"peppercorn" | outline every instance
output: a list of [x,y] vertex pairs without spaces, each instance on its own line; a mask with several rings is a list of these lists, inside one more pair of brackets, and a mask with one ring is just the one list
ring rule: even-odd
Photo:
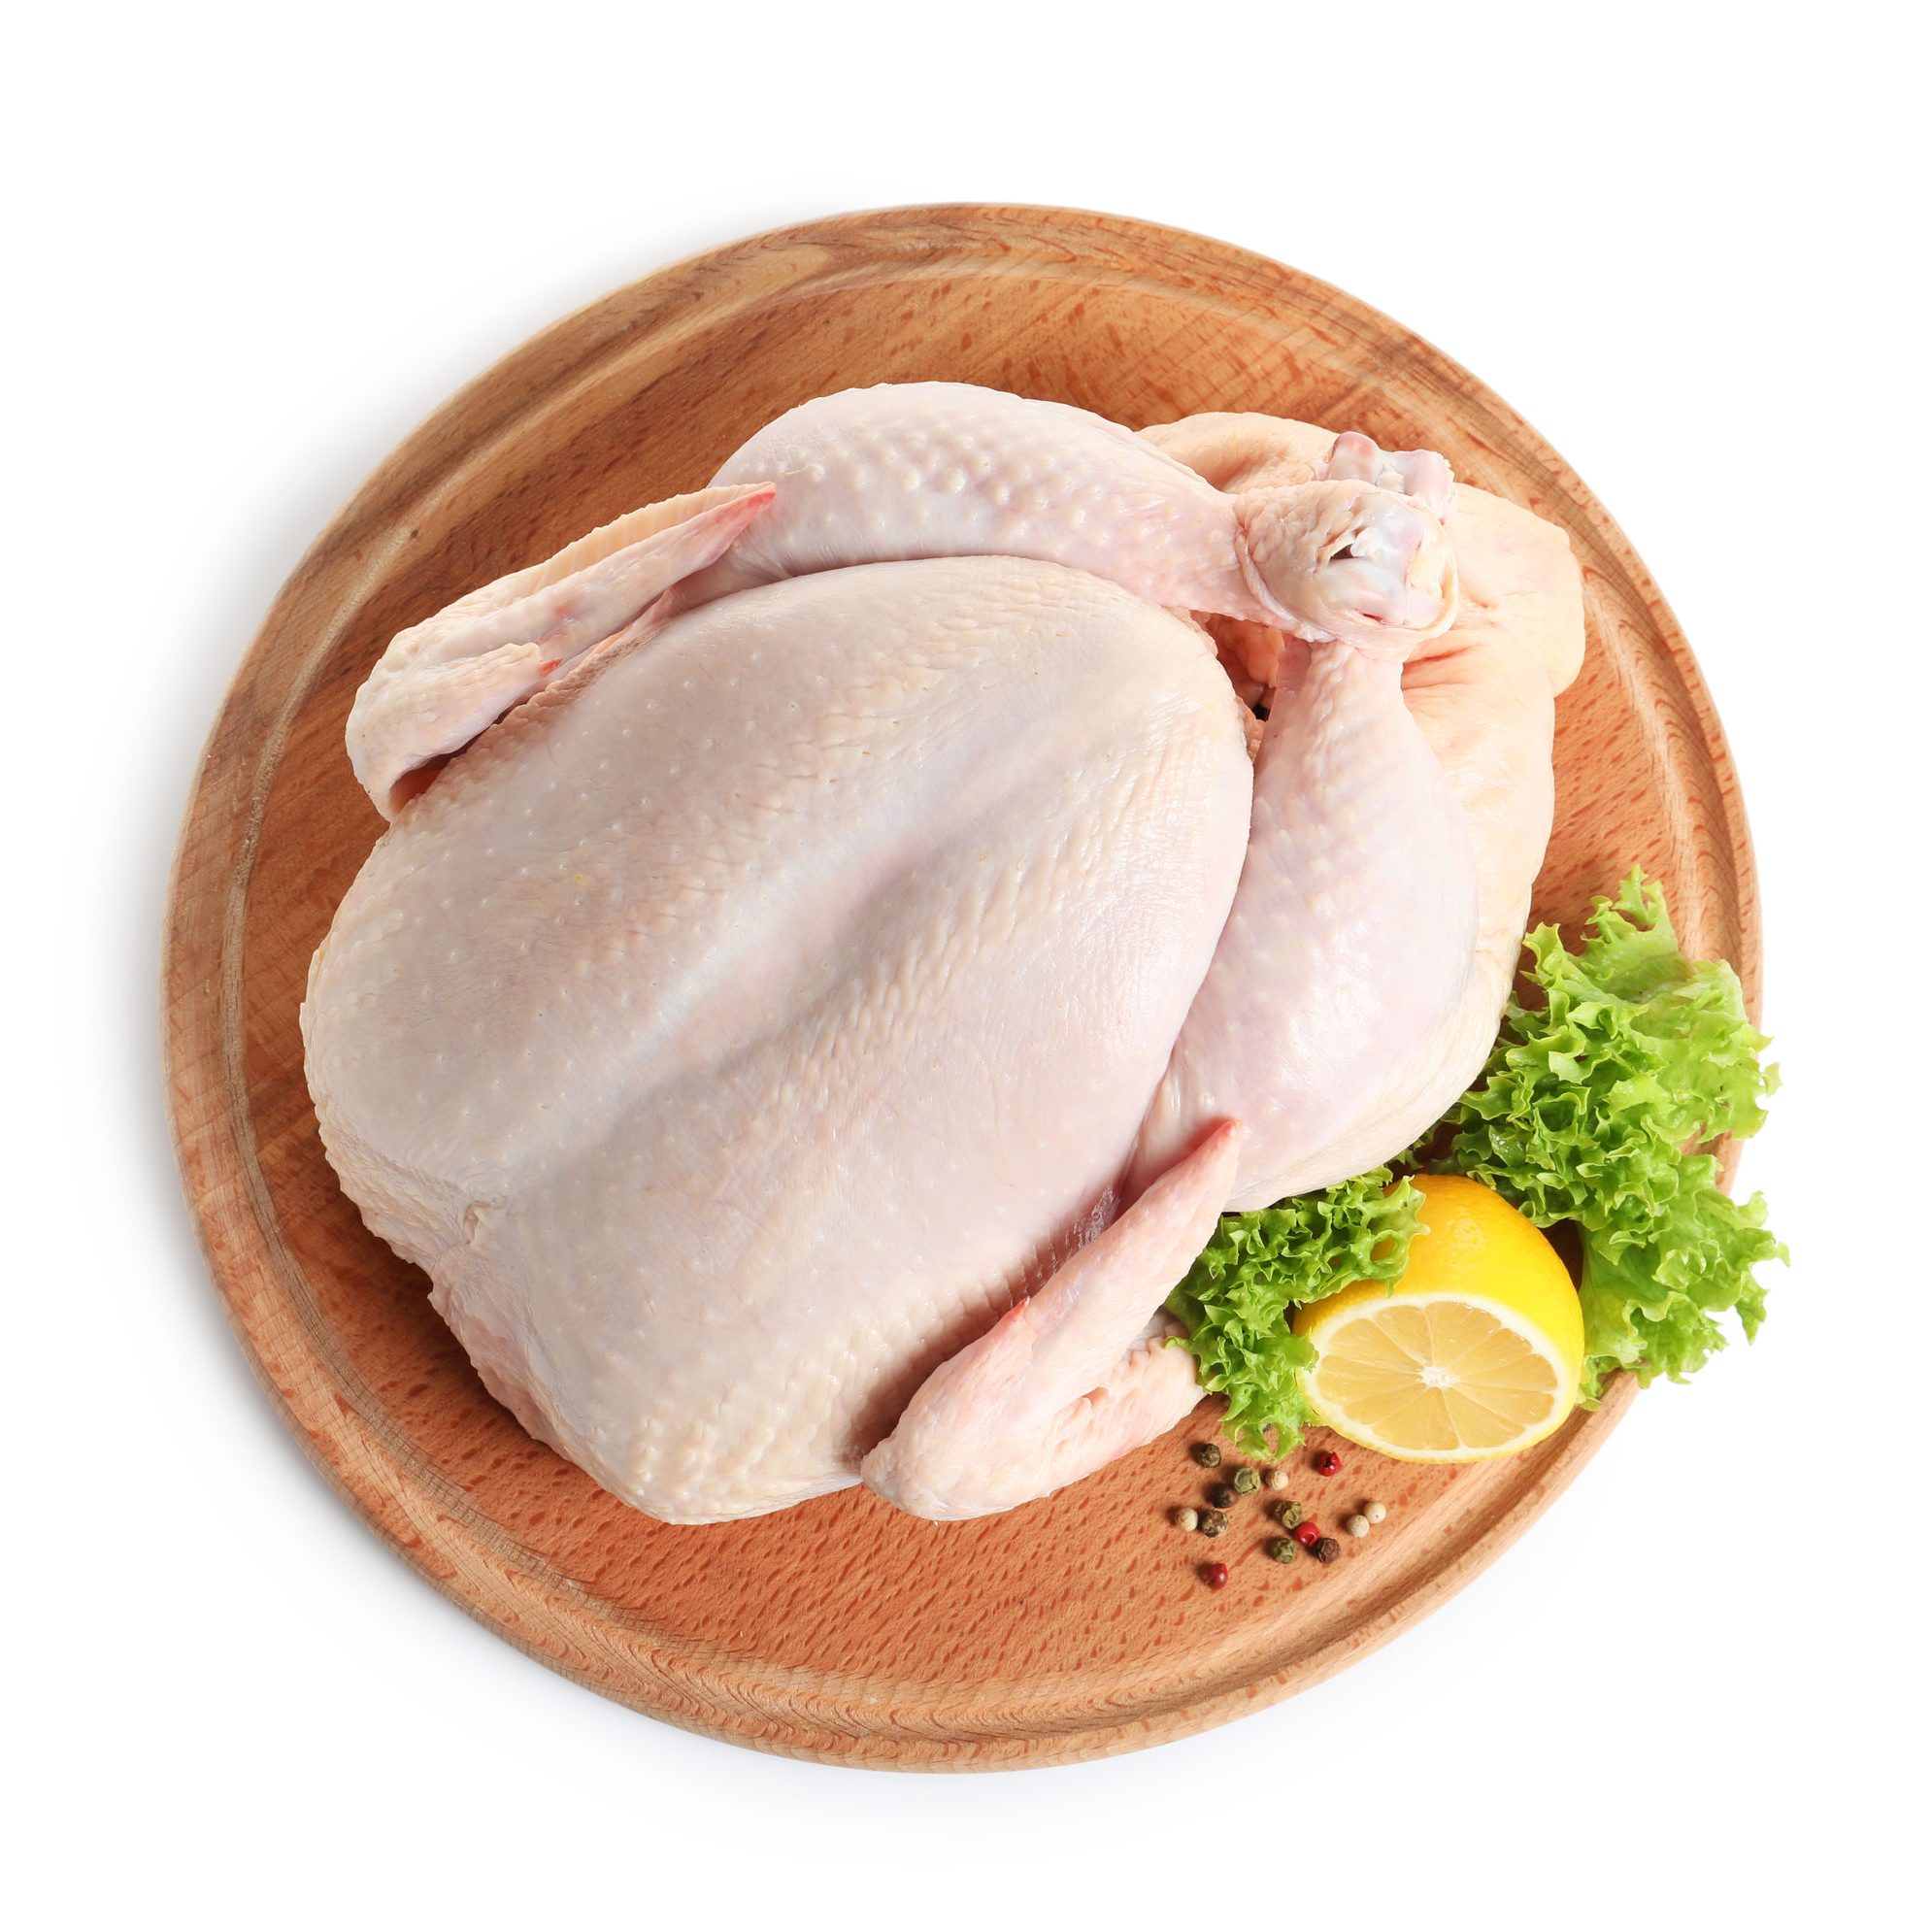
[[1361,1512],[1371,1525],[1380,1524],[1386,1516],[1385,1505],[1377,1500],[1370,1500],[1364,1504]]
[[1325,1449],[1316,1453],[1313,1459],[1313,1465],[1316,1473],[1323,1476],[1331,1476],[1338,1472],[1341,1465],[1339,1456],[1333,1449]]
[[1335,1538],[1326,1536],[1320,1538],[1311,1546],[1311,1553],[1318,1561],[1324,1564],[1333,1563],[1341,1554],[1341,1545]]
[[1293,1532],[1295,1538],[1303,1547],[1313,1549],[1320,1537],[1321,1533],[1316,1523],[1312,1520],[1302,1520],[1295,1528]]
[[1286,1487],[1289,1480],[1286,1470],[1278,1465],[1268,1469],[1263,1480],[1267,1488],[1278,1491]]
[[1203,1468],[1215,1468],[1220,1465],[1222,1458],[1220,1449],[1216,1444],[1209,1442],[1199,1442],[1192,1446],[1190,1452],[1194,1461]]
[[1229,1579],[1229,1569],[1225,1562],[1214,1562],[1202,1566],[1203,1579],[1210,1588],[1217,1590],[1225,1586]]
[[1199,1513],[1192,1506],[1183,1506],[1173,1512],[1173,1522],[1183,1531],[1192,1531],[1197,1528],[1199,1521]]
[[1286,1563],[1295,1559],[1299,1552],[1298,1545],[1290,1538],[1282,1537],[1271,1540],[1266,1547],[1266,1554],[1278,1563]]
[[1201,1534],[1211,1537],[1217,1537],[1225,1531],[1228,1521],[1225,1511],[1211,1508],[1200,1513],[1198,1528]]
[[1357,1513],[1347,1517],[1343,1527],[1352,1538],[1363,1538],[1370,1534],[1371,1526],[1366,1515]]
[[1260,1488],[1260,1477],[1252,1467],[1243,1466],[1234,1471],[1232,1481],[1234,1489],[1243,1495],[1255,1493]]
[[1231,1485],[1225,1482],[1217,1482],[1209,1486],[1207,1492],[1208,1500],[1215,1508],[1224,1511],[1232,1508],[1237,1500],[1237,1493]]
[[1303,1519],[1303,1510],[1298,1501],[1288,1499],[1276,1503],[1273,1514],[1284,1528],[1292,1531],[1300,1525]]

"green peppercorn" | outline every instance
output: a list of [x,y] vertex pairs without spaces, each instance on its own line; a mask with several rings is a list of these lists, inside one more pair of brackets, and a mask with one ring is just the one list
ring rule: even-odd
[[1242,1494],[1251,1494],[1257,1491],[1260,1485],[1260,1479],[1256,1471],[1250,1467],[1243,1466],[1233,1473],[1232,1482],[1234,1489]]
[[1197,1528],[1199,1520],[1199,1512],[1191,1506],[1183,1506],[1173,1511],[1173,1522],[1183,1530],[1191,1532]]
[[1276,1562],[1285,1564],[1294,1560],[1299,1553],[1299,1546],[1290,1538],[1283,1537],[1271,1540],[1266,1546],[1265,1553]]
[[1199,1442],[1192,1446],[1190,1452],[1194,1461],[1203,1468],[1215,1468],[1220,1465],[1222,1458],[1220,1449],[1213,1442]]
[[1325,1536],[1318,1539],[1312,1548],[1311,1554],[1318,1561],[1324,1564],[1333,1563],[1341,1554],[1341,1546],[1337,1539],[1330,1536]]
[[1218,1510],[1225,1511],[1232,1508],[1237,1500],[1237,1491],[1227,1482],[1218,1482],[1210,1486],[1207,1492],[1210,1503]]
[[1217,1537],[1225,1531],[1228,1520],[1225,1512],[1211,1508],[1200,1513],[1199,1533],[1209,1537]]
[[1302,1507],[1296,1500],[1284,1499],[1275,1505],[1273,1513],[1284,1529],[1293,1530],[1301,1524],[1304,1515]]

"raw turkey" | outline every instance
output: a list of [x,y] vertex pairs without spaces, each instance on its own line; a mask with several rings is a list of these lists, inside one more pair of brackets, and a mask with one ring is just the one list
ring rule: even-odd
[[1399,1151],[1469,1083],[1492,1041],[1550,821],[1552,704],[1582,658],[1581,582],[1560,531],[1451,479],[1442,459],[1261,416],[1209,416],[1137,434],[1083,411],[959,384],[855,389],[799,407],[752,437],[706,489],[630,515],[398,635],[357,698],[348,734],[354,769],[390,823],[314,960],[303,1016],[308,1074],[330,1161],[372,1228],[430,1276],[433,1297],[491,1390],[536,1434],[651,1516],[699,1523],[773,1510],[859,1482],[924,1517],[980,1516],[1049,1492],[1175,1425],[1200,1394],[1161,1307],[1222,1214],[1341,1180]]

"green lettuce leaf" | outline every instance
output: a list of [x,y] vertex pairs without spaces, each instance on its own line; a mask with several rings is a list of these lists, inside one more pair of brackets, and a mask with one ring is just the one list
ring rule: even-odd
[[[1768,1041],[1749,1023],[1737,976],[1726,964],[1684,959],[1659,889],[1634,870],[1615,900],[1597,899],[1580,952],[1567,952],[1554,926],[1538,927],[1524,942],[1531,958],[1482,1079],[1395,1168],[1460,1172],[1495,1189],[1540,1226],[1572,1221],[1582,1238],[1586,1402],[1617,1368],[1682,1381],[1726,1342],[1719,1316],[1731,1312],[1749,1340],[1765,1315],[1757,1266],[1787,1254],[1765,1227],[1762,1197],[1736,1203],[1718,1188],[1714,1140],[1755,1133],[1779,1078],[1760,1058]],[[1393,1282],[1405,1268],[1422,1199],[1413,1184],[1382,1167],[1316,1194],[1293,1197],[1260,1213],[1223,1216],[1214,1240],[1168,1300],[1205,1388],[1227,1397],[1226,1433],[1247,1451],[1279,1454],[1295,1446],[1310,1418],[1300,1381],[1315,1352],[1288,1328],[1294,1309],[1359,1280]]]
[[1786,1251],[1765,1228],[1762,1197],[1735,1203],[1719,1189],[1712,1140],[1757,1132],[1778,1073],[1759,1059],[1768,1041],[1749,1024],[1736,974],[1721,962],[1689,962],[1681,952],[1660,892],[1637,871],[1614,900],[1597,899],[1582,949],[1567,952],[1554,926],[1539,927],[1526,938],[1535,1006],[1514,997],[1484,1074],[1431,1138],[1437,1169],[1464,1174],[1496,1189],[1540,1226],[1573,1220],[1582,1235],[1587,1400],[1596,1400],[1607,1374],[1627,1367],[1646,1384],[1659,1374],[1681,1381],[1725,1345],[1718,1316],[1734,1310],[1748,1340],[1763,1317],[1764,1295],[1753,1270]]
[[1223,1427],[1230,1439],[1249,1453],[1270,1454],[1268,1432],[1274,1430],[1273,1454],[1282,1454],[1298,1443],[1311,1416],[1301,1390],[1301,1370],[1315,1360],[1314,1349],[1288,1328],[1294,1309],[1362,1280],[1391,1282],[1401,1274],[1418,1221],[1419,1190],[1384,1166],[1316,1193],[1291,1197],[1270,1209],[1221,1216],[1216,1236],[1167,1300],[1167,1307],[1187,1332],[1175,1340],[1194,1355],[1202,1387],[1228,1398]]

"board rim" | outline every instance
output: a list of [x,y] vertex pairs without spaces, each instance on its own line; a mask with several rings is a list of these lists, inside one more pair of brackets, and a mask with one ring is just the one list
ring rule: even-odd
[[[171,1131],[199,1243],[231,1328],[282,1418],[337,1494],[438,1592],[520,1650],[586,1687],[690,1731],[785,1755],[840,1764],[937,1770],[1052,1764],[1103,1756],[1200,1731],[1316,1684],[1396,1636],[1493,1562],[1572,1481],[1629,1406],[1635,1384],[1619,1376],[1599,1410],[1574,1418],[1533,1481],[1506,1492],[1447,1560],[1349,1628],[1257,1674],[1237,1659],[1230,1682],[1186,1682],[1125,1713],[1105,1707],[1000,1737],[885,1715],[873,1729],[854,1728],[815,1674],[753,1666],[701,1651],[673,1659],[651,1651],[646,1621],[595,1597],[528,1549],[507,1564],[456,1489],[433,1470],[412,1467],[376,1403],[360,1399],[316,1346],[299,1272],[281,1241],[240,1080],[241,924],[272,773],[341,624],[289,637],[295,614],[324,590],[342,611],[390,554],[372,536],[403,527],[408,508],[450,486],[521,417],[588,377],[650,316],[659,327],[690,326],[729,297],[735,276],[786,264],[800,286],[889,266],[942,266],[962,241],[985,252],[1026,240],[1088,273],[1111,258],[1179,257],[1210,277],[1262,282],[1368,328],[1395,332],[1433,376],[1500,422],[1624,577],[1623,595],[1647,615],[1698,733],[1697,749],[1719,770],[1731,763],[1715,707],[1673,613],[1618,526],[1570,467],[1500,397],[1425,340],[1319,280],[1226,243],[1125,217],[1015,205],[941,204],[845,215],[767,232],[693,255],[612,291],[532,336],[449,398],[379,464],[312,545],[276,597],[225,694],[198,764],[170,872],[164,938],[161,1030]],[[1754,1012],[1762,972],[1755,870],[1742,796],[1734,783],[1721,790],[1722,850],[1706,853],[1740,930],[1738,969]]]

